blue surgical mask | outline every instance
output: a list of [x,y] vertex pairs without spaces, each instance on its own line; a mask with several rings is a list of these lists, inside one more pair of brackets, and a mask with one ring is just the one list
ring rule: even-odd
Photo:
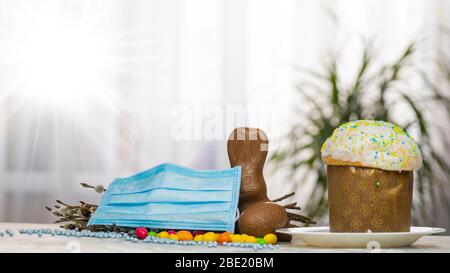
[[117,178],[109,185],[108,189],[104,194],[98,208],[89,221],[88,225],[112,225],[134,227],[142,226],[150,228],[200,230],[210,230],[234,232],[241,177],[241,170],[240,166],[224,170],[213,170],[199,171],[171,164],[161,164],[151,169],[126,178]]

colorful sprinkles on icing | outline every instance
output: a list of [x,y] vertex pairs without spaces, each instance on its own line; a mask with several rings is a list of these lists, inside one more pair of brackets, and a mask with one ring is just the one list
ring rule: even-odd
[[361,120],[346,123],[335,129],[331,137],[326,140],[321,148],[322,158],[330,157],[336,160],[351,162],[358,162],[367,167],[371,167],[388,170],[419,170],[422,164],[422,159],[420,151],[417,145],[402,129],[395,125],[384,121]]

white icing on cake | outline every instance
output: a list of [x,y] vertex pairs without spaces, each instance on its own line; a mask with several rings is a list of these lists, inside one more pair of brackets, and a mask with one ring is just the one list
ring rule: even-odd
[[422,165],[422,157],[419,149],[416,143],[400,128],[390,123],[382,121],[362,120],[345,123],[335,129],[332,135],[326,140],[321,149],[322,158],[330,157],[336,160],[351,162],[359,162],[362,166],[382,169],[399,171],[404,170],[410,171],[420,169]]

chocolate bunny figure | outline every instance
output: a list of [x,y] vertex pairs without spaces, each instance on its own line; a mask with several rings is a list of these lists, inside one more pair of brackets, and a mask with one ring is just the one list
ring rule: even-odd
[[[284,206],[275,203],[293,195],[292,193],[276,200],[271,201],[267,195],[267,188],[263,173],[263,167],[267,156],[269,143],[266,134],[261,130],[257,128],[235,128],[228,139],[227,148],[228,154],[231,166],[241,166],[242,168],[239,207],[241,214],[238,221],[239,232],[259,237],[261,237],[268,233],[275,233],[275,229],[292,226],[289,220],[294,220],[309,223],[315,223],[307,217],[287,212],[287,209],[301,209],[294,203]],[[291,237],[286,235],[278,234],[281,241],[290,241]]]
[[267,196],[267,190],[266,183],[263,176],[263,168],[267,155],[268,142],[266,134],[262,131],[258,129],[242,128],[237,128],[232,133],[229,138],[227,147],[230,163],[232,167],[237,166],[242,166],[242,175],[240,192],[239,209],[242,212],[251,205],[257,202],[271,202]]

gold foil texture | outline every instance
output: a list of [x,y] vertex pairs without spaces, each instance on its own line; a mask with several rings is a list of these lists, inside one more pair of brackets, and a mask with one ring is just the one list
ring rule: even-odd
[[411,223],[411,214],[413,183],[413,172],[409,171],[389,171],[371,168],[352,166],[347,166],[327,165],[328,181],[329,216],[330,228],[330,232],[409,232]]

